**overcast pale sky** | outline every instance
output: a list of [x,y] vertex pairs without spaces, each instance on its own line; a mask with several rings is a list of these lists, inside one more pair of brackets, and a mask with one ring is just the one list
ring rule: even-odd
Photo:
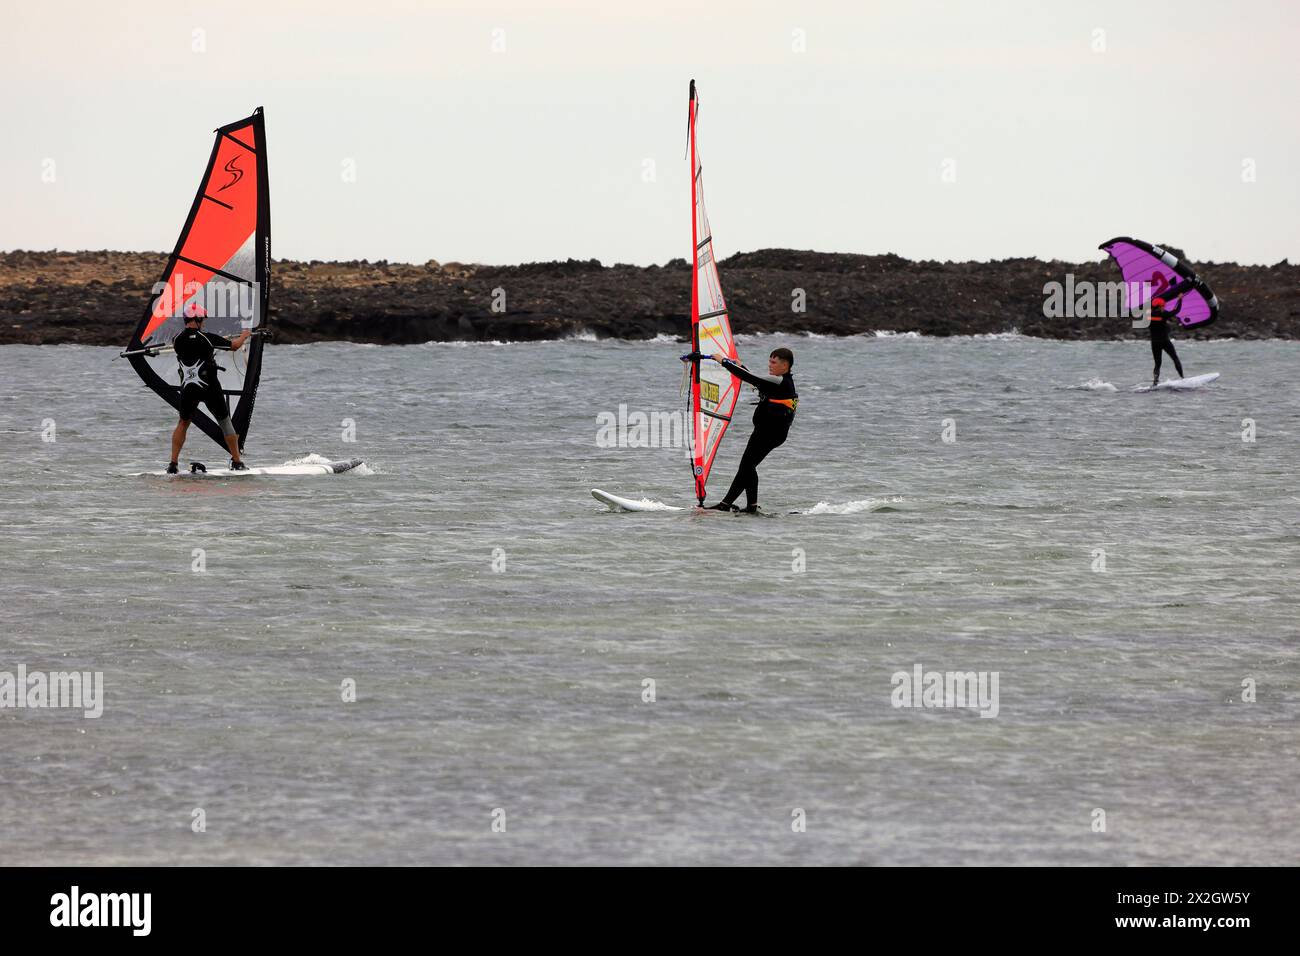
[[275,257],[503,263],[572,257],[647,264],[690,254],[689,175],[684,154],[688,79],[696,77],[702,96],[700,140],[709,210],[719,255],[773,246],[955,260],[1035,256],[1077,261],[1101,257],[1097,244],[1121,233],[1182,246],[1194,261],[1272,262],[1300,258],[1300,125],[1296,121],[1300,4],[1254,0],[1235,3],[1061,0],[949,2],[513,2],[149,0],[119,3],[48,1],[7,6],[0,49],[4,141],[0,157],[0,248],[171,250],[219,126],[265,106]]

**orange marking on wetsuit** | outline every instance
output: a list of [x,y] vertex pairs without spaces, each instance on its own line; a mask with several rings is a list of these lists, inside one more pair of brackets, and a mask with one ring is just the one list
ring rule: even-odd
[[798,401],[797,399],[783,399],[771,398],[767,400],[780,405],[784,405],[792,410],[796,410]]

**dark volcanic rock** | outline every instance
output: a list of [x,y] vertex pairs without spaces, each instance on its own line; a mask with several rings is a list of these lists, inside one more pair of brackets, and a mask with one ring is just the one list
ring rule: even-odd
[[[682,258],[659,266],[639,267],[574,260],[507,266],[427,263],[276,261],[272,276],[272,321],[278,343],[342,340],[386,344],[411,344],[434,340],[534,340],[579,335],[642,339],[664,334],[686,336],[689,330],[689,268]],[[1024,334],[1059,339],[1105,339],[1135,335],[1126,319],[1044,317],[1044,284],[1066,279],[1115,282],[1119,275],[1109,262],[1071,263],[1018,258],[986,263],[917,262],[890,255],[870,256],[769,249],[734,255],[720,265],[736,331],[851,335],[883,330],[940,335],[994,333],[1017,329]],[[17,251],[0,255],[0,343],[124,345],[145,309],[147,293],[166,261],[162,254]],[[1199,335],[1250,338],[1300,338],[1300,268],[1285,261],[1269,266],[1197,263],[1198,271],[1216,291],[1223,306],[1218,323]],[[804,312],[791,308],[802,297]]]

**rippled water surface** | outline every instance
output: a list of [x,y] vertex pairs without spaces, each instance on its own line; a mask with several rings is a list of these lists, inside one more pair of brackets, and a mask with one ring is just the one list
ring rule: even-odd
[[[313,455],[366,458],[368,469],[331,478],[171,479],[145,474],[165,464],[171,413],[108,348],[0,347],[0,428],[8,458],[0,479],[0,671],[101,670],[105,711],[0,709],[0,822],[10,863],[520,863],[1219,864],[1300,862],[1295,796],[1300,787],[1300,481],[1300,343],[1180,342],[1187,373],[1224,373],[1200,392],[1132,394],[1150,367],[1145,343],[1052,343],[1022,338],[742,339],[741,343],[752,365],[778,343],[794,346],[801,407],[790,441],[761,468],[763,516],[610,512],[588,496],[592,487],[689,507],[691,478],[678,448],[598,448],[598,412],[678,410],[678,344],[591,342],[377,348],[343,344],[271,347],[247,454],[256,465]],[[998,672],[998,710],[892,707],[892,674],[921,670]],[[725,442],[714,486],[728,481],[749,430],[748,413]],[[185,456],[221,464],[221,452],[195,429]]]

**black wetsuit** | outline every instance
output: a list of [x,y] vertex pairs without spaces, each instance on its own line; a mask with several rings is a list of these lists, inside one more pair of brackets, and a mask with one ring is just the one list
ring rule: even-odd
[[200,403],[206,404],[216,422],[221,424],[226,434],[234,434],[234,429],[230,425],[229,407],[218,377],[218,366],[215,359],[215,348],[231,349],[233,343],[219,335],[203,332],[197,329],[186,328],[172,340],[174,351],[180,365],[181,381],[180,390],[180,419],[189,422]]
[[1162,362],[1162,353],[1168,353],[1175,365],[1179,378],[1185,376],[1179,358],[1169,337],[1169,325],[1177,314],[1177,308],[1171,311],[1153,308],[1149,326],[1151,347],[1154,363],[1153,381],[1158,381]]
[[735,477],[722,502],[732,505],[743,490],[745,494],[747,506],[756,507],[758,502],[758,480],[757,467],[770,452],[785,442],[796,411],[798,399],[792,376],[789,372],[780,377],[756,374],[727,359],[720,364],[733,375],[756,387],[759,393],[759,399],[753,418],[754,428],[744,452]]

